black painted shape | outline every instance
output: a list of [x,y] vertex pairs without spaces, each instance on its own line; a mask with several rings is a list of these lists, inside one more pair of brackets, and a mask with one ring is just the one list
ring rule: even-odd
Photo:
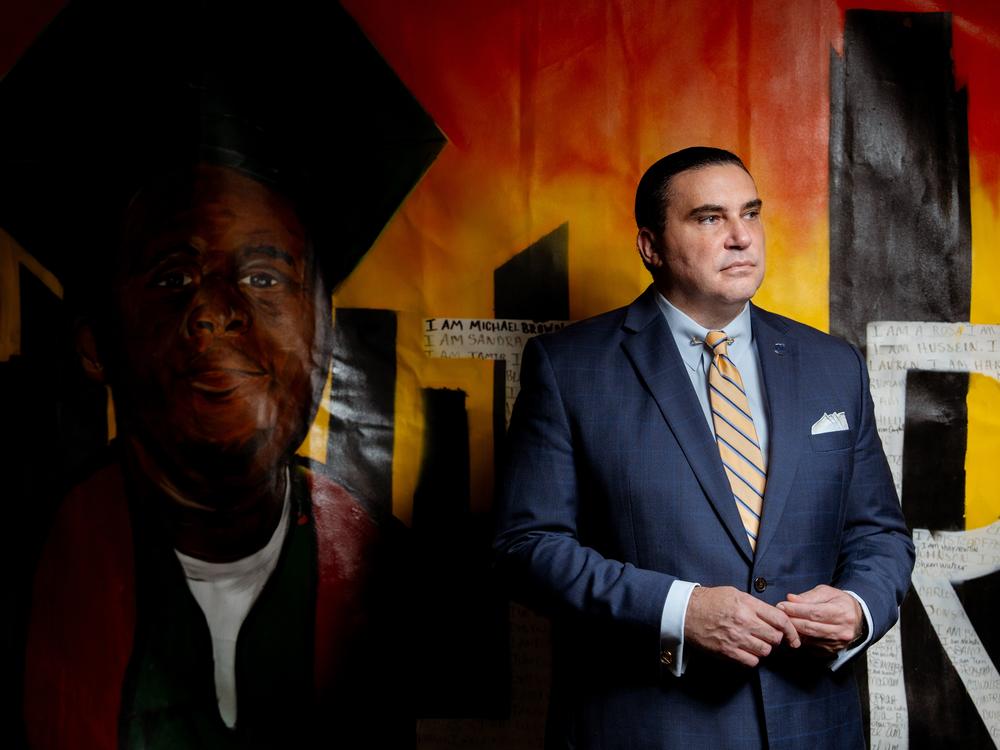
[[21,695],[28,612],[34,570],[52,517],[63,494],[100,457],[107,442],[104,387],[88,382],[71,350],[69,321],[62,302],[30,272],[22,268],[18,276],[21,320],[21,353],[0,364],[0,498],[3,504],[5,528],[13,531],[0,549],[0,564],[8,574],[4,597],[6,616],[0,629],[0,687],[9,698],[0,710],[0,721],[8,747],[25,746],[21,714]]
[[191,0],[71,2],[0,82],[0,221],[28,251],[59,275],[65,267],[83,274],[82,255],[90,265],[114,248],[116,218],[137,188],[152,176],[204,157],[242,168],[292,193],[309,226],[322,266],[332,280],[342,279],[356,265],[444,145],[443,135],[340,4],[289,0],[281,4]]
[[490,582],[492,524],[487,514],[470,513],[469,431],[463,390],[424,389],[425,432],[423,461],[414,497],[412,530],[418,569],[416,599],[422,610],[409,620],[417,629],[412,640],[420,654],[415,702],[419,716],[504,718],[509,712],[509,669],[507,656],[506,601],[497,596]]
[[[995,747],[984,724],[934,630],[917,595],[912,591],[901,606],[902,656],[909,721],[909,750],[937,750],[941,748],[961,748],[965,750],[991,750]],[[995,607],[995,599],[990,602],[990,607]]]
[[[951,64],[951,15],[850,10],[845,14],[844,59],[831,52],[830,87],[830,330],[864,348],[867,322],[879,320],[964,321],[969,319],[971,292],[971,247],[966,92],[957,91]],[[922,703],[933,703],[944,712],[935,731],[947,733],[950,744],[965,743],[964,721],[949,714],[952,696],[969,701],[953,670],[937,663],[944,658],[921,612],[912,595],[904,606],[901,628],[904,654],[909,654],[906,681],[913,701],[909,710],[911,743],[921,742],[928,732],[921,719]],[[940,518],[950,523],[964,514],[964,488],[948,481],[946,495],[922,491],[914,451],[929,450],[907,434],[904,442],[911,453],[910,481],[904,477],[902,503],[911,524],[917,519]],[[939,381],[928,396],[940,403],[921,402],[929,414],[947,412],[952,418],[948,441],[965,444],[967,379],[948,386]],[[933,466],[946,477],[956,477],[964,471],[964,456],[952,446],[941,455],[935,453]],[[934,420],[914,412],[908,421],[919,430],[930,430]],[[862,703],[867,726],[869,704]]]
[[494,271],[494,310],[496,318],[515,318],[533,320],[566,320],[569,314],[568,261],[569,225],[564,223],[523,250]]
[[902,505],[909,527],[956,531],[965,529],[964,501],[966,476],[964,467],[967,445],[967,394],[970,375],[963,373],[910,370],[906,375],[906,404],[903,461],[903,490]]
[[[107,395],[104,385],[91,380],[84,374],[72,340],[73,323],[69,319],[65,305],[41,281],[23,267],[20,273],[21,317],[21,356],[12,360],[36,375],[9,393],[17,402],[11,411],[1,411],[5,433],[13,427],[13,454],[29,452],[44,457],[47,476],[67,490],[87,475],[94,466],[103,462],[107,441]],[[38,440],[25,440],[25,432],[38,434]],[[20,421],[12,420],[15,413],[23,415]],[[20,470],[26,464],[16,463]],[[4,472],[0,476],[12,476]]]
[[954,584],[953,586],[973,627],[978,635],[995,668],[1000,669],[1000,627],[997,627],[997,604],[1000,600],[1000,572],[995,572],[986,576]]
[[971,257],[966,92],[955,90],[951,54],[951,15],[847,11],[843,60],[831,54],[830,201],[830,331],[864,347],[866,323],[876,320],[967,321],[970,315]]
[[468,419],[465,405],[466,393],[460,390],[440,389],[422,389],[425,420],[422,464],[413,502],[412,528],[416,531],[436,531],[459,522],[470,510],[470,472]]
[[386,310],[338,308],[335,319],[327,465],[325,470],[357,496],[391,513],[396,373],[396,346],[397,320],[395,312]]
[[[569,236],[569,224],[564,223],[523,250],[494,271],[494,313],[496,318],[531,320],[569,320],[568,252]],[[494,387],[493,412],[495,451],[495,465],[500,466],[500,453],[506,429],[505,411],[506,407],[507,369],[503,361],[495,361],[494,366]]]

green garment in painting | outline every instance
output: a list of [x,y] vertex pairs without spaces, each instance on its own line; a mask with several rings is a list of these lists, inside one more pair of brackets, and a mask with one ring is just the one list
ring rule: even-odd
[[266,748],[303,745],[311,729],[309,723],[313,676],[313,649],[317,578],[317,547],[306,482],[302,472],[293,473],[291,519],[278,563],[240,628],[236,654],[237,722],[232,730],[225,725],[219,713],[215,689],[211,636],[204,615],[190,591],[181,566],[168,542],[138,507],[133,509],[136,541],[137,637],[127,675],[120,721],[124,748],[139,750],[167,747]]

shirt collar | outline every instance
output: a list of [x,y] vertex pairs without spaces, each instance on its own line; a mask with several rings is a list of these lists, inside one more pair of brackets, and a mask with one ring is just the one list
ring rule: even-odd
[[[673,305],[661,294],[657,292],[655,299],[666,320],[683,361],[692,370],[697,371],[704,358],[704,368],[706,372],[712,356],[703,342],[709,330],[699,324],[682,311]],[[733,340],[728,349],[731,359],[738,359],[753,343],[749,301],[736,317],[721,329]]]

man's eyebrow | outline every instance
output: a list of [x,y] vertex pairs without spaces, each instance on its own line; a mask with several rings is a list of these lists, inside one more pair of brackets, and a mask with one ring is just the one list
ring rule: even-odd
[[291,267],[295,267],[295,260],[292,255],[272,245],[253,245],[241,249],[241,256],[246,257],[246,256],[261,255],[271,258],[283,261]]
[[178,255],[194,258],[199,257],[200,253],[198,249],[187,243],[182,242],[180,243],[167,245],[154,253],[147,259],[142,259],[140,263],[136,263],[132,267],[140,266],[142,270],[147,270],[155,268],[164,261],[173,256]]
[[[725,213],[725,207],[719,204],[703,204],[692,209],[689,213],[689,217],[697,217],[705,214],[720,213]],[[762,208],[762,200],[758,198],[747,202],[742,206],[741,213],[750,210]]]
[[703,214],[724,212],[724,207],[717,204],[703,204],[692,209],[689,213],[689,217],[695,217]]

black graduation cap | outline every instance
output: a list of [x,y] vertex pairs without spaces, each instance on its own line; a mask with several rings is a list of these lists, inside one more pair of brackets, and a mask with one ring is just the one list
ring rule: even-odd
[[86,264],[104,264],[113,256],[122,210],[136,190],[152,177],[200,159],[240,168],[293,194],[310,229],[326,279],[335,284],[353,269],[445,143],[443,135],[339,4],[325,3],[160,0],[137,2],[75,1],[55,19],[0,83],[0,225],[55,274],[73,276]]

